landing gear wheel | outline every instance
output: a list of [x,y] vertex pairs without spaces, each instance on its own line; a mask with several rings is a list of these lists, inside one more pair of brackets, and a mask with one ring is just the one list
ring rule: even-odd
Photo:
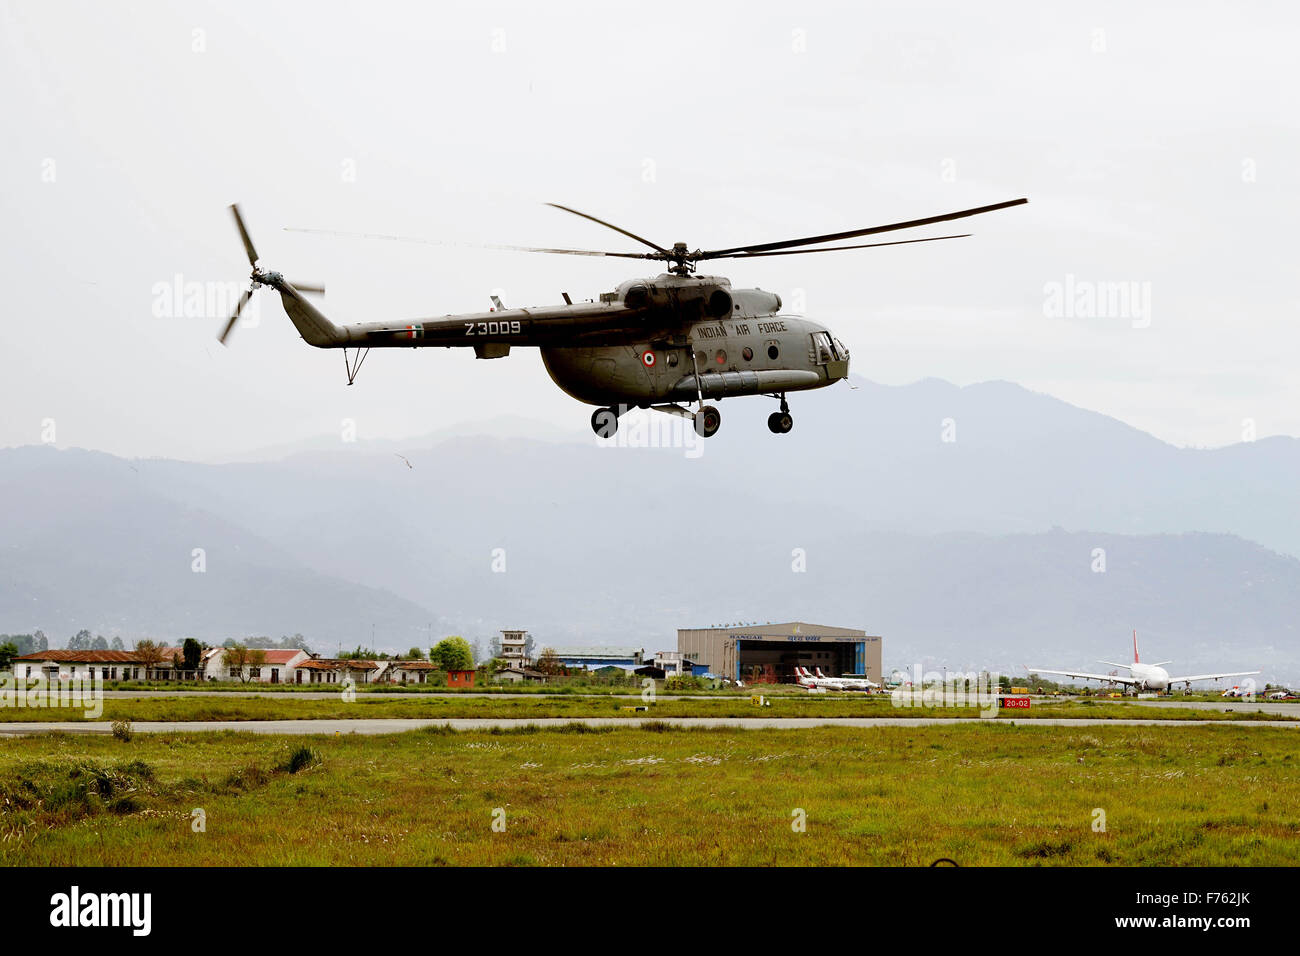
[[591,415],[591,426],[596,435],[600,438],[612,438],[617,431],[618,427],[618,408],[600,407]]
[[772,413],[767,420],[769,430],[775,434],[784,434],[790,432],[793,426],[792,416],[788,412],[782,411]]
[[697,434],[704,438],[712,437],[718,431],[721,421],[720,411],[714,406],[705,405],[694,415],[694,426]]

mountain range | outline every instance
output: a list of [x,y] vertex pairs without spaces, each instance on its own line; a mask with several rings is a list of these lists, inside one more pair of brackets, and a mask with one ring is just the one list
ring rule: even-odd
[[500,420],[403,441],[347,443],[320,438],[225,464],[120,458],[101,452],[33,446],[0,451],[0,632],[43,630],[59,643],[82,627],[110,636],[223,639],[244,634],[304,634],[321,650],[365,644],[396,651],[454,632],[484,639],[502,627],[528,627],[540,644],[672,647],[677,627],[750,621],[797,620],[862,627],[885,638],[885,666],[1083,666],[1124,653],[1136,627],[1148,658],[1176,660],[1177,667],[1260,668],[1274,681],[1300,678],[1300,509],[1296,502],[1300,441],[1281,436],[1210,450],[1176,448],[1123,423],[1002,381],[960,387],[932,379],[897,388],[854,379],[853,386],[790,397],[797,424],[791,435],[769,435],[762,401],[723,402],[723,429],[706,443],[654,413],[632,413],[605,448],[585,428],[586,413],[576,406],[574,432],[522,419]]

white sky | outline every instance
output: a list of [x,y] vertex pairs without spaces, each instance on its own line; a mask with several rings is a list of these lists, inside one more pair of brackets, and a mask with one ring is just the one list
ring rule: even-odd
[[[797,300],[853,347],[855,372],[891,384],[934,375],[960,383],[1005,378],[1119,418],[1177,444],[1235,443],[1249,417],[1261,436],[1300,433],[1300,296],[1294,284],[1300,143],[1295,58],[1300,14],[1276,4],[1092,5],[1089,11],[1025,2],[995,16],[983,4],[548,4],[96,3],[0,2],[0,207],[5,308],[0,319],[0,446],[36,443],[53,418],[58,442],[137,456],[212,458],[338,430],[340,418],[355,418],[361,437],[401,437],[503,413],[581,425],[589,413],[551,385],[534,350],[489,363],[441,350],[372,353],[355,388],[345,388],[341,356],[299,342],[273,295],[263,293],[260,324],[238,329],[226,350],[214,341],[224,315],[155,317],[155,286],[174,281],[241,282],[249,271],[225,205],[240,200],[265,267],[330,286],[324,310],[339,322],[481,310],[496,287],[511,306],[591,297],[646,269],[626,262],[335,239],[282,232],[284,226],[395,233],[456,241],[544,244],[636,251],[630,240],[540,205],[547,200],[585,209],[660,242],[710,247],[860,227],[1029,195],[1031,205],[967,221],[973,239],[879,250],[755,260],[715,270]],[[1150,327],[1119,317],[1050,318],[1044,314],[1047,283],[1149,282]]]

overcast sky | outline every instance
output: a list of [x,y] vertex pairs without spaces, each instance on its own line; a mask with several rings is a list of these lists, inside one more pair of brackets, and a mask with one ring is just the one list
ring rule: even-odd
[[[584,428],[589,412],[551,385],[534,350],[486,363],[457,350],[375,352],[353,388],[345,387],[341,356],[302,344],[270,292],[225,349],[214,340],[223,320],[159,300],[164,285],[240,283],[249,270],[225,206],[240,201],[265,267],[330,287],[323,308],[338,322],[483,310],[494,288],[516,307],[591,297],[646,269],[634,263],[332,238],[284,231],[284,226],[391,233],[447,240],[635,250],[630,240],[541,205],[550,200],[592,212],[660,242],[712,247],[866,226],[1027,196],[1031,204],[967,221],[973,239],[726,265],[734,285],[771,288],[830,326],[852,347],[854,372],[895,385],[934,375],[964,384],[1004,378],[1114,416],[1177,444],[1216,446],[1239,441],[1247,418],[1259,436],[1300,433],[1300,293],[1296,292],[1297,12],[1277,4],[1091,5],[1091,11],[1025,2],[999,17],[972,3],[486,4],[48,3],[0,1],[4,122],[0,124],[0,271],[8,300],[0,318],[0,445],[36,444],[52,419],[59,443],[130,455],[212,459],[333,431],[352,417],[362,437],[404,437],[475,419],[513,413]],[[1131,313],[1085,303],[1062,310],[1060,293],[1083,295],[1100,283],[1134,283]]]

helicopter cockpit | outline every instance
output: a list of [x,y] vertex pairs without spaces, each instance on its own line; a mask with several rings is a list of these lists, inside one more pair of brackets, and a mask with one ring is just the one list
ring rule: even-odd
[[836,338],[826,331],[813,332],[813,341],[817,364],[825,364],[832,361],[847,361],[849,357],[848,349]]

